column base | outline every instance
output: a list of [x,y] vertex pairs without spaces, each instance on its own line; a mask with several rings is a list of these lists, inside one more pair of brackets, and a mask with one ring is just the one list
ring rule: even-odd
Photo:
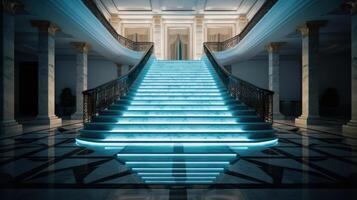
[[12,121],[8,121],[0,122],[0,133],[5,134],[21,134],[23,132],[23,128],[21,124],[20,124],[14,120],[10,120]]
[[77,113],[72,114],[70,118],[73,120],[83,120],[83,113],[79,113],[75,112]]
[[351,121],[347,123],[348,124],[342,126],[343,134],[343,135],[354,138],[357,138],[357,121],[355,121],[351,120]]
[[323,123],[320,117],[316,116],[310,117],[300,116],[300,117],[295,119],[295,125],[301,126],[305,126],[306,127],[308,125],[317,125]]
[[51,117],[45,116],[46,117],[40,116],[39,116],[32,122],[31,123],[31,124],[36,125],[48,125],[49,127],[50,128],[62,126],[62,119],[57,117],[57,116],[53,115],[55,116],[49,116]]
[[285,118],[285,116],[280,113],[274,113],[273,116],[273,120],[284,120]]

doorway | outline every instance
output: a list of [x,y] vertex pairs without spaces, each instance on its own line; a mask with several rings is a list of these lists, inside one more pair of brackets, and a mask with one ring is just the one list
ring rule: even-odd
[[37,115],[38,113],[38,62],[21,62],[19,65],[19,113],[21,117],[32,117]]

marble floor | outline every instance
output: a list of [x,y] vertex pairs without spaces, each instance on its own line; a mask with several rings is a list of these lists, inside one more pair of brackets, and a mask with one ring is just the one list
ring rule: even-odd
[[152,185],[142,183],[139,178],[117,159],[115,150],[104,152],[98,152],[75,145],[74,139],[82,125],[78,123],[68,125],[59,129],[50,129],[35,131],[15,136],[0,136],[0,199],[87,199],[126,199],[179,200],[183,199],[192,200],[220,199],[224,200],[279,199],[357,199],[357,144],[357,140],[349,139],[348,141],[338,133],[330,133],[313,129],[305,129],[283,124],[273,124],[279,138],[279,144],[271,148],[239,156],[230,166],[213,184],[181,185]]

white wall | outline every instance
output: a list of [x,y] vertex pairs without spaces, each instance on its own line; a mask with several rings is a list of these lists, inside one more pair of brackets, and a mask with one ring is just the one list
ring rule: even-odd
[[[115,63],[106,60],[90,59],[89,57],[88,64],[88,89],[93,88],[116,78],[117,76],[117,67]],[[76,80],[75,75],[76,71],[75,67],[76,67],[75,57],[72,59],[56,59],[56,82],[55,86],[56,94],[56,102],[59,102],[59,97],[63,88],[69,87],[75,95],[75,82]]]
[[[293,101],[300,100],[301,96],[301,80],[300,82],[301,73],[300,62],[297,60],[286,60],[282,58],[280,62],[281,65],[280,70],[280,99],[282,100]],[[257,60],[252,60],[234,64],[232,66],[232,73],[236,76],[257,86],[263,88],[268,89],[269,84],[268,79],[268,56],[265,60],[261,59]]]

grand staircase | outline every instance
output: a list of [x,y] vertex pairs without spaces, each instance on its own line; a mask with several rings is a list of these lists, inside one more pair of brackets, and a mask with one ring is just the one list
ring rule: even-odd
[[238,155],[254,148],[262,148],[276,144],[277,140],[271,125],[258,118],[255,111],[229,95],[213,68],[204,59],[199,61],[152,61],[146,65],[126,96],[118,100],[106,109],[100,111],[98,115],[92,119],[91,123],[86,123],[77,140],[78,145],[94,148],[116,149],[118,158],[122,162],[145,183],[161,184],[166,183],[170,184],[187,183],[210,183],[218,181],[220,174],[233,162],[238,159]]

